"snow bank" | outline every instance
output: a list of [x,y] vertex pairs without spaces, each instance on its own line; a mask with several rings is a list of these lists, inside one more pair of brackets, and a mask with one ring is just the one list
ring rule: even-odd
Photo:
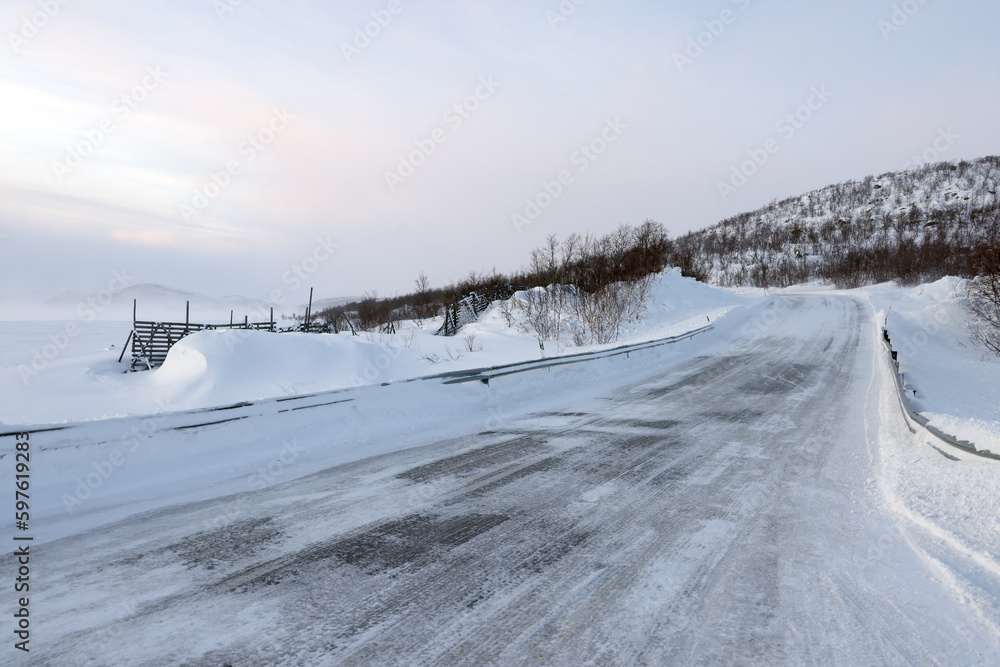
[[[226,405],[243,401],[294,395],[409,379],[449,371],[540,359],[538,340],[517,315],[509,324],[496,303],[476,322],[465,327],[457,337],[435,337],[441,318],[403,323],[396,335],[309,334],[214,330],[190,335],[173,347],[162,367],[152,372],[124,374],[130,360],[116,361],[131,324],[100,322],[87,323],[53,361],[26,380],[22,376],[35,351],[47,342],[47,332],[59,333],[64,328],[58,323],[0,322],[0,344],[7,353],[0,355],[0,423],[29,424],[77,421]],[[677,335],[715,321],[733,309],[759,299],[759,294],[739,294],[684,278],[676,268],[656,277],[646,310],[639,320],[628,324],[616,345]],[[602,349],[610,345],[576,347],[563,342],[546,343],[546,356]]]
[[980,449],[1000,451],[1000,361],[969,341],[968,316],[961,302],[961,279],[948,277],[932,283],[909,288],[888,284],[862,289],[878,313],[879,324],[885,322],[898,355],[906,386],[917,391],[911,400],[915,409],[943,431],[972,442]]
[[351,387],[363,384],[366,369],[382,363],[380,357],[385,351],[384,346],[347,335],[315,335],[300,333],[274,333],[254,331],[212,330],[198,332],[183,339],[172,348],[164,364],[150,374],[150,385],[171,398],[172,406],[185,408],[312,392],[334,387]]
[[690,278],[684,278],[679,267],[667,271],[657,278],[652,287],[647,313],[638,327],[630,332],[628,343],[634,338],[640,339],[654,331],[657,337],[669,336],[704,325],[706,319],[714,321],[728,313],[734,308],[748,303],[750,299],[763,298],[764,291],[742,289],[738,292],[702,283]]

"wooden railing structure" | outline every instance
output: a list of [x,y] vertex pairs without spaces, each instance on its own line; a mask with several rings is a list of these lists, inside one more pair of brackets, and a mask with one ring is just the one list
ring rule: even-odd
[[521,288],[508,284],[489,287],[482,290],[472,292],[463,298],[446,307],[443,324],[435,334],[441,336],[455,336],[463,326],[476,321],[481,314],[490,307],[493,301],[509,299]]
[[198,331],[220,329],[244,329],[277,332],[273,310],[270,311],[270,322],[250,322],[246,315],[242,322],[234,321],[232,310],[230,323],[214,324],[194,323],[190,322],[190,302],[187,302],[185,322],[141,321],[137,319],[137,300],[133,301],[133,328],[118,361],[121,361],[130,342],[132,358],[131,370],[151,370],[162,365],[170,349],[182,338]]
[[[234,321],[232,310],[229,323],[211,324],[190,322],[190,300],[186,303],[185,322],[143,321],[137,319],[137,299],[133,303],[133,327],[119,357],[119,363],[124,358],[125,350],[131,348],[131,371],[151,370],[162,365],[173,345],[186,336],[202,330],[235,329],[277,332],[337,333],[349,330],[355,336],[359,330],[347,313],[341,313],[331,322],[312,322],[313,289],[310,289],[309,303],[302,322],[292,327],[278,328],[274,319],[274,310],[271,306],[269,321],[251,322],[246,315],[243,321]],[[492,286],[472,293],[445,308],[445,318],[436,335],[453,336],[465,325],[476,320],[497,299],[509,299],[520,288],[509,284]],[[396,321],[391,321],[379,327],[382,333],[396,333]]]
[[[236,329],[278,332],[332,333],[350,330],[353,335],[357,335],[356,326],[345,313],[341,313],[333,322],[313,322],[313,288],[310,288],[309,301],[303,320],[294,326],[279,328],[274,320],[274,308],[270,307],[270,320],[260,322],[250,322],[247,315],[242,322],[234,320],[232,310],[229,323],[216,324],[190,323],[190,300],[186,305],[185,322],[141,321],[137,319],[137,299],[133,304],[133,327],[119,357],[119,364],[130,345],[132,355],[131,370],[151,370],[163,364],[170,349],[182,338],[197,331],[219,329]],[[346,327],[338,326],[345,323]]]

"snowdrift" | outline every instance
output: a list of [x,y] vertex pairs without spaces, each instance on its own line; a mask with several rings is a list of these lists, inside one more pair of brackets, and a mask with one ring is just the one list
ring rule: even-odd
[[900,365],[907,386],[916,392],[911,401],[914,407],[942,431],[972,442],[979,448],[1000,451],[1000,360],[970,342],[967,324],[968,316],[962,304],[961,290],[963,281],[952,276],[928,284],[907,288],[886,284],[863,289],[878,314],[878,322],[886,324],[899,357]]
[[[495,303],[478,321],[467,326],[455,337],[435,336],[442,319],[404,322],[396,334],[309,334],[227,330],[205,330],[186,337],[172,348],[163,365],[154,371],[124,374],[128,359],[118,364],[118,356],[129,325],[96,322],[81,326],[86,331],[51,364],[25,382],[19,373],[30,360],[32,341],[49,328],[61,329],[58,323],[27,326],[15,322],[0,323],[0,339],[12,341],[14,352],[0,356],[0,422],[23,424],[85,420],[219,406],[246,401],[391,382],[455,370],[506,364],[537,359],[542,355],[536,335],[516,312],[509,323]],[[620,338],[614,344],[576,347],[568,340],[546,341],[546,356],[595,350],[612,346],[677,335],[719,319],[732,309],[759,299],[759,293],[739,294],[682,277],[676,268],[656,277],[645,309],[638,319],[627,323]]]

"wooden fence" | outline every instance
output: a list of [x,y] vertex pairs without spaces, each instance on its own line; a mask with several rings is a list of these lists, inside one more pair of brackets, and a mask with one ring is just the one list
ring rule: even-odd
[[[232,316],[229,324],[207,324],[190,322],[190,303],[187,304],[186,322],[169,322],[141,321],[136,319],[137,304],[134,300],[133,317],[133,328],[125,347],[130,343],[132,357],[131,370],[150,370],[162,365],[171,347],[184,337],[198,331],[220,329],[245,329],[277,332],[272,307],[270,321],[266,322],[250,322],[246,316],[243,322],[233,321]],[[125,349],[123,348],[119,361],[123,358]]]
[[462,327],[477,320],[480,314],[487,310],[494,301],[510,299],[521,288],[507,284],[503,284],[472,292],[463,298],[451,304],[445,309],[444,322],[435,335],[442,336],[455,336]]
[[[265,322],[250,322],[247,316],[242,322],[233,320],[232,313],[229,323],[214,324],[190,323],[190,302],[187,303],[185,322],[141,321],[137,319],[137,299],[133,304],[133,328],[119,358],[120,362],[131,343],[131,370],[151,370],[162,365],[173,345],[186,336],[201,330],[236,329],[281,332],[334,333],[350,330],[356,336],[359,329],[347,314],[342,312],[331,322],[312,322],[313,289],[310,289],[309,303],[302,323],[292,327],[279,329],[275,324],[273,307],[270,312],[270,320]],[[504,284],[491,286],[471,293],[446,308],[444,321],[436,335],[453,336],[465,325],[476,320],[497,299],[509,299],[520,287]],[[396,322],[391,320],[378,329],[383,333],[396,333]]]
[[[346,313],[342,313],[332,322],[316,322],[312,321],[313,289],[310,288],[309,300],[306,312],[302,322],[294,326],[283,328],[278,328],[274,319],[274,308],[270,307],[270,321],[251,323],[246,315],[243,322],[234,321],[232,310],[229,324],[206,324],[190,322],[190,302],[187,301],[185,323],[171,322],[141,321],[137,320],[137,299],[133,304],[133,329],[120,354],[119,363],[122,359],[131,342],[131,370],[150,370],[162,365],[171,347],[184,337],[198,331],[221,329],[237,329],[276,332],[336,333],[349,329],[353,335],[357,335],[357,328]],[[341,328],[340,323],[347,324]]]

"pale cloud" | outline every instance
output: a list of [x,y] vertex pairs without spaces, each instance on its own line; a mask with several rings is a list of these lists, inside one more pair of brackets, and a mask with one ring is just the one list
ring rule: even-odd
[[[48,275],[53,284],[91,270],[87,257],[114,256],[124,247],[145,253],[143,282],[177,281],[173,265],[193,257],[189,288],[246,284],[248,292],[261,287],[262,265],[279,273],[322,233],[344,240],[345,252],[329,267],[331,282],[320,291],[357,294],[370,289],[406,290],[420,268],[438,282],[491,266],[514,268],[547,233],[598,232],[652,216],[676,234],[790,194],[897,166],[948,123],[963,135],[947,157],[969,157],[1000,152],[996,63],[1000,48],[991,31],[999,10],[986,1],[929,4],[887,44],[875,24],[892,5],[853,0],[840,3],[727,2],[711,7],[688,3],[584,3],[554,30],[544,13],[559,3],[412,2],[349,64],[340,49],[378,6],[268,0],[242,3],[220,20],[208,0],[179,0],[150,7],[117,0],[72,3],[19,53],[0,53],[0,228],[10,235],[3,252],[44,252],[43,236],[71,234],[79,253],[66,253],[67,276]],[[723,203],[714,185],[745,152],[774,132],[773,123],[813,87],[826,83],[838,97],[745,188]],[[609,117],[623,117],[631,127],[530,230],[517,236],[509,219]],[[745,9],[681,75],[671,55],[729,5]],[[439,126],[448,136],[395,193],[387,188],[384,173]],[[503,86],[459,128],[447,128],[442,114],[469,94],[481,76],[495,76]],[[295,118],[251,159],[241,148],[266,128],[278,109]],[[107,120],[112,127],[75,169],[59,178],[55,169]],[[36,4],[26,1],[6,4],[0,18],[14,27]],[[180,209],[206,193],[215,195],[197,215],[186,220]],[[137,94],[144,99],[121,102],[149,80],[150,67],[164,78]],[[222,174],[235,161],[239,173]]]

